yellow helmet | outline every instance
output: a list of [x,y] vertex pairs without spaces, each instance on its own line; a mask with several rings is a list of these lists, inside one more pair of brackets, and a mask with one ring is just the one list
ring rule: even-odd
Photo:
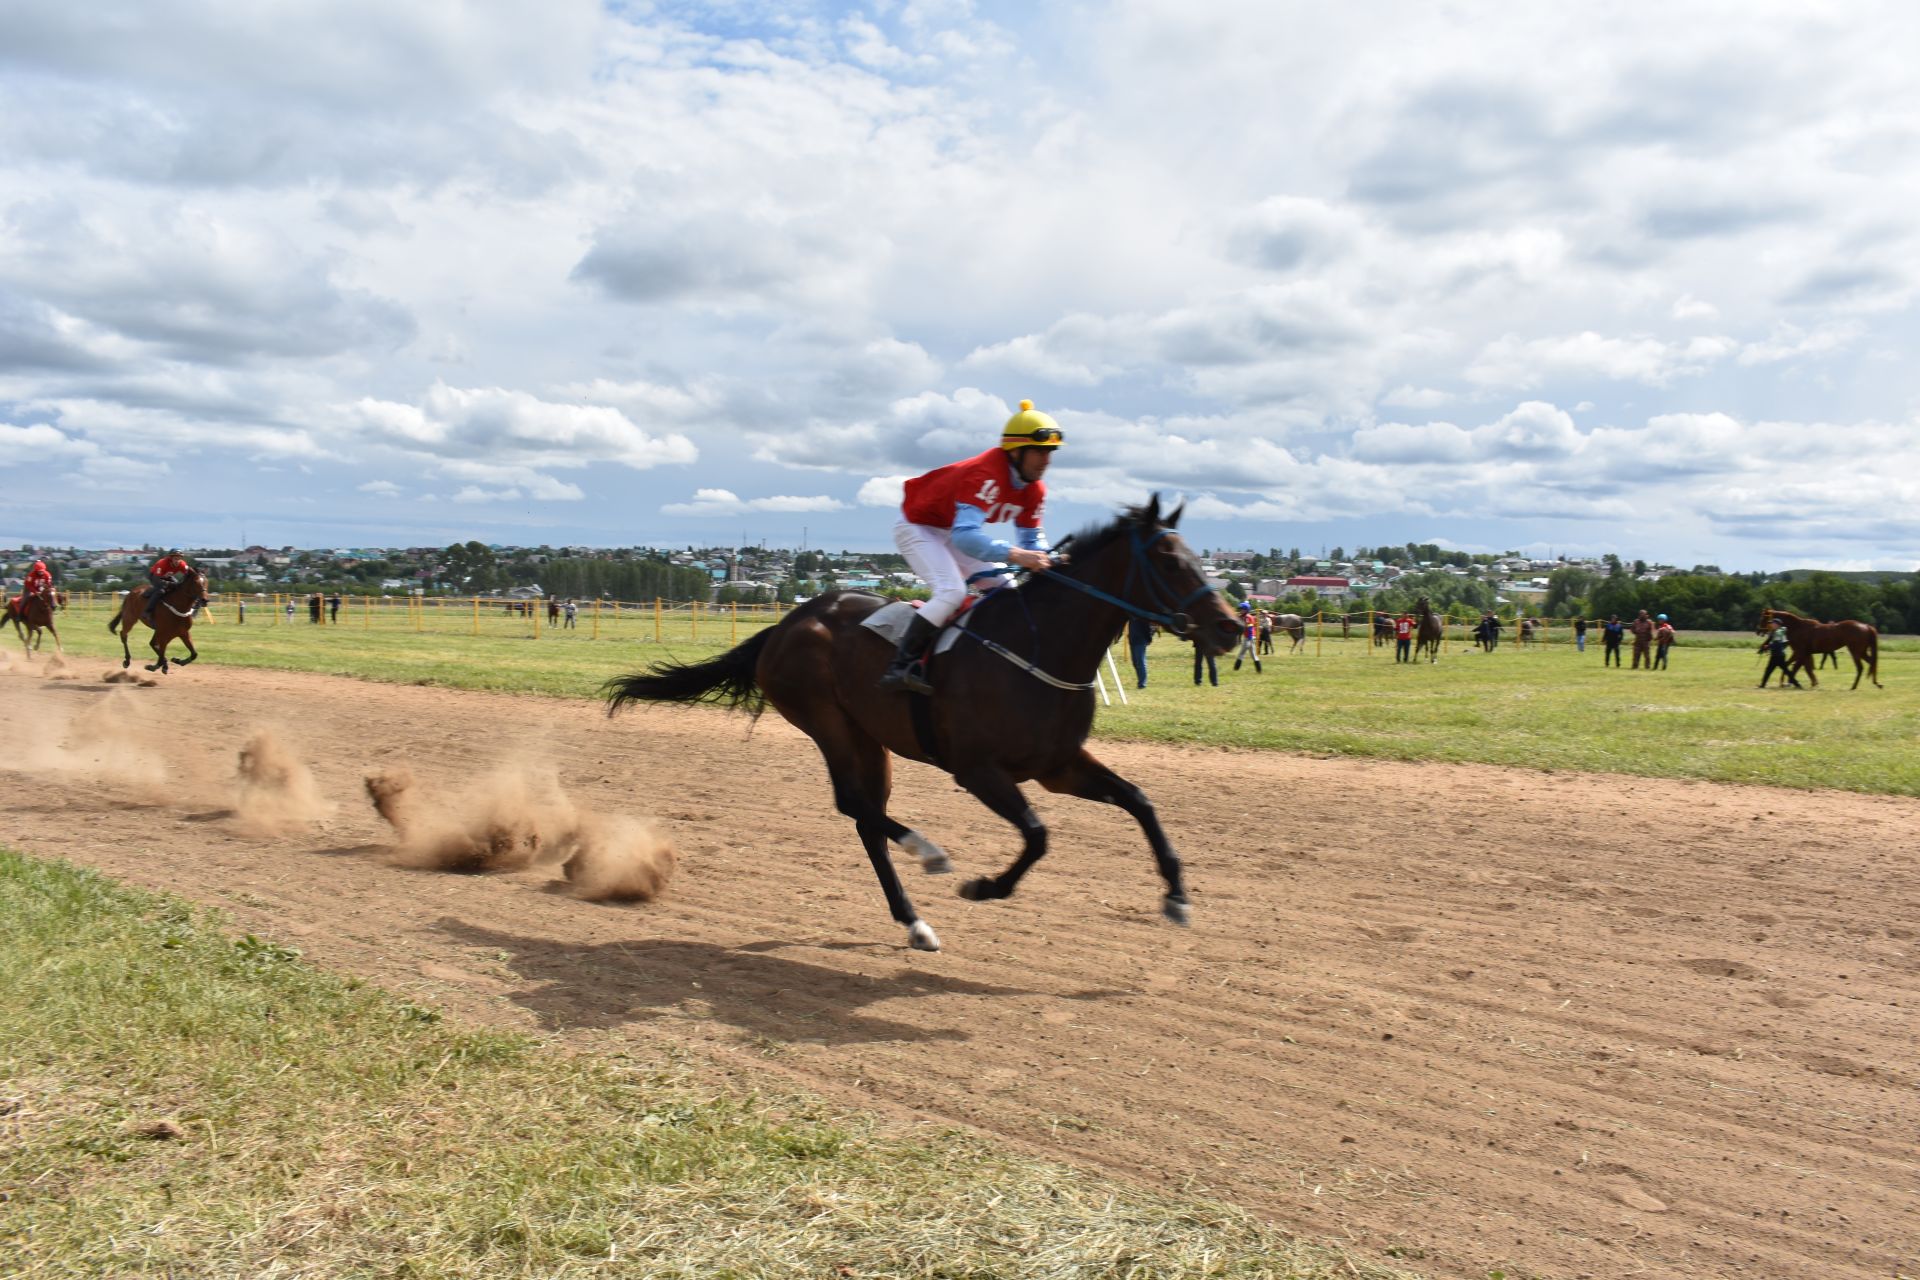
[[1003,430],[1000,446],[1003,450],[1011,451],[1026,447],[1059,448],[1064,439],[1062,431],[1050,416],[1034,409],[1031,400],[1021,400],[1019,411],[1008,420]]

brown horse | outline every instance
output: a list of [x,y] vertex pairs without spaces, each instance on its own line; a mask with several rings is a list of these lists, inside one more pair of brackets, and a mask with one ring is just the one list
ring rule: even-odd
[[[204,573],[193,571],[183,575],[176,575],[154,609],[150,625],[155,633],[149,645],[156,654],[156,663],[147,665],[146,670],[167,673],[171,667],[165,651],[173,639],[179,639],[188,651],[188,656],[179,659],[175,665],[186,665],[197,659],[197,650],[191,640],[190,632],[195,612],[207,601],[207,583]],[[131,657],[128,641],[134,625],[145,620],[143,616],[149,586],[142,586],[129,592],[123,600],[119,614],[108,621],[109,634],[117,633],[123,644],[123,669],[130,665]]]
[[1291,639],[1290,653],[1296,652],[1304,646],[1306,635],[1306,620],[1301,615],[1285,613],[1274,616],[1273,627],[1274,631],[1286,633]]
[[1817,687],[1814,665],[1815,655],[1836,653],[1843,648],[1847,650],[1856,665],[1856,678],[1851,688],[1856,689],[1863,674],[1868,674],[1876,688],[1883,688],[1877,678],[1878,633],[1876,627],[1854,620],[1824,622],[1800,617],[1784,610],[1769,608],[1762,611],[1756,633],[1764,633],[1776,618],[1785,626],[1793,654],[1789,669],[1789,679],[1794,669],[1804,670],[1808,680]]
[[968,880],[958,890],[969,901],[1004,899],[1047,850],[1048,832],[1019,790],[1021,782],[1121,807],[1142,827],[1166,886],[1162,907],[1167,918],[1184,925],[1190,913],[1180,863],[1146,795],[1083,748],[1095,714],[1094,685],[1100,664],[1132,616],[1154,621],[1214,656],[1237,646],[1242,626],[1204,577],[1195,555],[1174,531],[1180,511],[1162,518],[1158,498],[1061,544],[1073,561],[991,593],[972,609],[954,648],[933,660],[931,696],[877,687],[894,647],[861,623],[889,601],[868,592],[826,591],[734,649],[704,663],[655,662],[646,672],[607,682],[609,714],[633,701],[714,702],[758,714],[769,704],[814,741],[827,763],[836,807],[853,821],[894,917],[916,950],[939,950],[939,939],[908,899],[885,848],[889,840],[919,857],[926,872],[949,870],[946,853],[887,814],[893,754],[935,765],[1022,833],[1023,851],[1001,875]]
[[56,656],[64,651],[54,623],[54,613],[68,604],[68,594],[64,591],[48,591],[6,600],[4,617],[0,619],[0,627],[12,622],[29,662],[43,642],[42,631],[52,635],[56,644]]
[[1413,613],[1417,624],[1414,661],[1423,653],[1428,654],[1430,663],[1436,662],[1444,641],[1444,626],[1440,618],[1433,613],[1428,598],[1423,596],[1416,600]]

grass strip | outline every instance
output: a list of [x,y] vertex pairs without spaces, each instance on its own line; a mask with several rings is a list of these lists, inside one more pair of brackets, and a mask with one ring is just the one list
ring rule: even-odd
[[308,966],[293,949],[249,935],[233,936],[219,914],[120,885],[85,870],[0,849],[0,1255],[8,1277],[617,1277],[1236,1278],[1386,1280],[1399,1274],[1287,1239],[1232,1207],[1165,1200],[1065,1168],[1015,1158],[959,1131],[911,1142],[806,1098],[716,1094],[684,1064],[574,1052],[527,1036],[454,1025],[433,1011]]
[[[1879,674],[1886,687],[1851,690],[1852,663],[1825,672],[1818,690],[1755,689],[1763,662],[1751,635],[1686,633],[1670,655],[1670,669],[1653,673],[1603,667],[1597,638],[1580,654],[1557,632],[1555,641],[1524,648],[1509,641],[1489,656],[1451,639],[1438,664],[1397,664],[1388,648],[1310,633],[1305,650],[1266,658],[1263,675],[1220,662],[1221,686],[1193,686],[1191,647],[1163,636],[1149,647],[1149,688],[1137,692],[1123,652],[1116,655],[1132,701],[1099,708],[1096,737],[1403,760],[1468,762],[1920,796],[1920,639],[1883,637]],[[224,621],[194,628],[207,664],[186,679],[210,679],[222,665],[294,670],[390,682],[592,698],[601,682],[666,656],[695,661],[721,651],[763,623],[671,619],[656,634],[652,618],[603,619],[598,641],[588,628],[539,634],[503,618],[484,618],[479,636],[460,632],[458,619],[436,619],[444,629],[413,631],[405,613],[372,616],[368,627]],[[104,630],[104,610],[63,613],[62,632],[81,671],[107,655],[117,668],[121,648]]]

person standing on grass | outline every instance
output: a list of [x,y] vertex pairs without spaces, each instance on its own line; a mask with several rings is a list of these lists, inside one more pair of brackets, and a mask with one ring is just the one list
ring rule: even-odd
[[1144,618],[1132,617],[1128,624],[1127,632],[1130,655],[1137,679],[1137,689],[1144,689],[1147,684],[1147,669],[1146,662],[1147,648],[1153,639],[1154,625]]
[[1219,685],[1217,666],[1214,656],[1210,653],[1204,653],[1197,643],[1194,647],[1194,664],[1193,681],[1196,686],[1202,685],[1203,660],[1206,675],[1214,687]]
[[1588,624],[1584,617],[1575,618],[1573,627],[1577,653],[1584,653],[1584,649]]
[[577,608],[575,600],[569,599],[564,606],[564,628],[571,629],[576,628]]
[[1258,653],[1264,656],[1271,656],[1274,652],[1272,636],[1273,626],[1273,614],[1264,608],[1258,611]]
[[1656,626],[1646,610],[1642,609],[1628,629],[1633,636],[1632,669],[1651,669],[1651,644]]
[[1257,624],[1250,604],[1243,600],[1240,604],[1241,620],[1241,645],[1234,662],[1234,670],[1239,670],[1244,660],[1251,658],[1257,674],[1262,672],[1262,666],[1257,649]]
[[1625,628],[1616,615],[1609,617],[1602,630],[1603,648],[1603,666],[1611,664],[1617,667],[1621,665],[1620,651],[1624,635]]
[[1667,669],[1668,650],[1674,642],[1675,631],[1666,614],[1662,613],[1657,617],[1654,635],[1656,650],[1652,666],[1658,669]]
[[246,602],[243,600],[236,600],[236,623],[239,625],[244,625],[246,618]]
[[1412,663],[1412,647],[1415,625],[1412,616],[1404,612],[1394,620],[1394,630],[1396,650],[1396,662]]
[[1793,668],[1788,657],[1788,639],[1785,625],[1776,619],[1769,624],[1771,628],[1761,643],[1760,651],[1768,653],[1769,662],[1758,687],[1762,689],[1766,688],[1770,677],[1776,669],[1782,673],[1782,685],[1801,688],[1793,673]]

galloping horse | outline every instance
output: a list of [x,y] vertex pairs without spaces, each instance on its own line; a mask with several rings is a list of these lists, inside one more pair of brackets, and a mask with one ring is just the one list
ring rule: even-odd
[[1163,518],[1156,498],[1060,545],[1072,558],[1013,587],[992,592],[971,610],[954,648],[933,660],[935,692],[929,697],[876,687],[893,646],[860,624],[888,602],[867,592],[825,592],[728,652],[702,663],[655,662],[646,672],[610,680],[603,689],[611,714],[632,701],[713,702],[759,714],[769,705],[815,741],[827,764],[837,809],[853,820],[892,913],[916,950],[938,951],[940,939],[910,903],[885,849],[889,839],[920,858],[923,870],[937,874],[951,869],[945,852],[888,815],[892,754],[935,765],[1023,834],[1022,853],[1001,875],[967,880],[959,895],[973,901],[1007,898],[1047,849],[1049,835],[1018,786],[1032,779],[1048,790],[1117,805],[1142,827],[1166,886],[1162,913],[1183,925],[1190,914],[1179,862],[1146,795],[1086,752],[1099,665],[1131,616],[1153,621],[1212,655],[1226,654],[1239,643],[1241,625],[1207,582],[1193,553],[1175,532],[1179,509]]
[[[150,644],[158,659],[145,670],[167,673],[170,668],[165,649],[177,637],[188,649],[188,656],[179,659],[176,665],[184,666],[197,659],[197,650],[191,641],[190,632],[195,612],[207,600],[207,583],[204,573],[195,571],[181,576],[163,595],[155,608],[151,626],[155,632]],[[129,592],[123,600],[120,612],[107,623],[110,634],[117,633],[123,644],[123,669],[130,665],[131,657],[128,639],[135,624],[142,621],[146,597],[151,588],[143,586]]]
[[1418,597],[1414,607],[1414,614],[1417,624],[1414,661],[1424,652],[1429,656],[1430,663],[1437,662],[1444,639],[1444,627],[1442,621],[1433,613],[1427,596]]
[[1804,670],[1809,681],[1817,687],[1814,665],[1814,655],[1835,653],[1845,647],[1855,663],[1856,675],[1852,688],[1857,690],[1862,674],[1869,674],[1875,688],[1883,688],[1877,678],[1878,632],[1872,625],[1853,620],[1825,622],[1800,617],[1784,610],[1769,608],[1762,610],[1756,633],[1764,633],[1776,618],[1785,626],[1793,654],[1789,669],[1789,679],[1794,669]]
[[56,644],[56,656],[64,651],[54,623],[54,614],[57,609],[66,607],[69,598],[66,591],[23,595],[17,605],[14,599],[6,599],[4,617],[0,619],[0,627],[11,621],[21,641],[29,662],[43,642],[42,631],[52,635]]

